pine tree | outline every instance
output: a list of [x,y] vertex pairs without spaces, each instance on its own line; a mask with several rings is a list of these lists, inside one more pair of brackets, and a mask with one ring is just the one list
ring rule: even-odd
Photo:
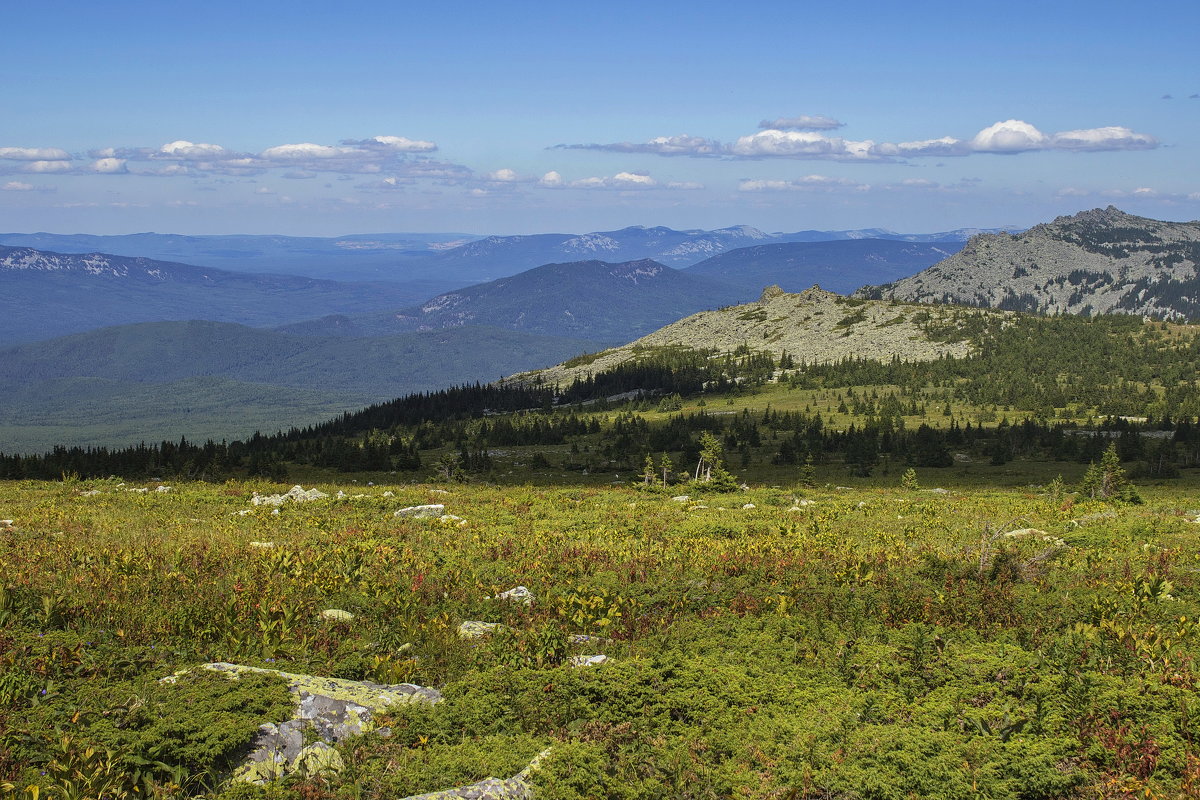
[[1099,463],[1091,463],[1080,485],[1080,492],[1087,497],[1098,500],[1137,503],[1141,503],[1141,498],[1125,476],[1125,471],[1121,466],[1116,444],[1112,442],[1104,452]]

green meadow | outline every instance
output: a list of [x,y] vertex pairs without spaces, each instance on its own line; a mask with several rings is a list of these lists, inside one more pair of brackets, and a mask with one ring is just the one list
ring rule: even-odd
[[[1090,500],[1062,481],[1007,487],[930,482],[954,469],[859,480],[852,488],[791,483],[716,494],[700,486],[431,484],[322,483],[328,498],[273,507],[251,505],[251,496],[288,488],[263,482],[139,484],[118,481],[8,482],[0,485],[0,516],[13,522],[0,536],[0,779],[10,797],[398,798],[515,773],[548,748],[531,779],[538,798],[908,798],[1195,797],[1200,758],[1196,747],[1200,542],[1194,477],[1139,487],[1140,505]],[[297,773],[260,785],[229,780],[261,722],[278,721],[288,702],[279,682],[213,677],[165,684],[159,679],[214,661],[388,684],[408,682],[442,689],[440,704],[395,706],[374,731],[336,745],[344,763],[336,772]],[[396,518],[395,509],[438,503],[460,520]],[[458,627],[466,620],[500,623],[488,637],[464,639]],[[530,604],[489,598],[520,584],[534,593]],[[572,655],[607,655],[603,664],[573,668]],[[350,619],[326,620],[327,609],[349,611]]]

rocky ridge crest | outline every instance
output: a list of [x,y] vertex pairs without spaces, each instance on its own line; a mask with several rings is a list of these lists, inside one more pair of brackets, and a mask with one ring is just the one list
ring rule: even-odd
[[1020,234],[982,234],[971,238],[962,251],[913,276],[879,286],[867,286],[854,293],[856,297],[924,302],[947,302],[1030,312],[1083,314],[1124,313],[1178,320],[1200,318],[1200,222],[1167,222],[1131,215],[1111,206],[1059,217]]
[[694,314],[621,347],[568,361],[554,367],[513,376],[510,380],[566,385],[577,379],[600,373],[663,347],[685,347],[731,353],[746,345],[750,350],[769,352],[777,358],[786,352],[800,363],[828,363],[847,358],[918,361],[969,355],[972,345],[963,337],[929,334],[930,327],[946,328],[964,316],[1005,313],[958,307],[933,307],[889,301],[852,299],[814,286],[800,293],[786,293],[777,286],[768,286],[756,302]]

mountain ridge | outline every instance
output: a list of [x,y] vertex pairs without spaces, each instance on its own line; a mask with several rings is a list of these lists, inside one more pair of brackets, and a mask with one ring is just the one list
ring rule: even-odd
[[412,288],[384,283],[349,283],[299,276],[234,272],[201,266],[99,253],[69,254],[0,245],[0,276],[5,284],[0,296],[0,345],[52,338],[108,325],[163,320],[185,320],[199,317],[255,325],[276,325],[318,314],[387,308],[410,303],[427,297]]
[[1043,313],[1124,313],[1175,320],[1200,319],[1200,222],[1168,222],[1128,214],[1110,205],[1103,209],[1091,209],[1040,224],[1020,234],[983,234],[971,238],[960,252],[915,275],[886,284],[862,287],[855,296],[926,302],[950,302]]

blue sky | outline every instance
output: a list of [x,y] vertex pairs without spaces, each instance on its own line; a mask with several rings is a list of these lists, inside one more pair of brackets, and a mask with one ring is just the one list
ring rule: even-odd
[[1131,212],[1167,219],[1200,218],[1200,64],[1193,42],[1200,15],[1194,2],[1159,2],[756,4],[471,2],[397,3],[211,2],[189,5],[137,2],[43,2],[5,8],[6,48],[0,75],[0,231],[338,234],[389,231],[541,232],[599,230],[635,224],[709,228],[745,223],[768,230],[880,227],[909,231],[1033,224],[1063,213],[1111,203]]

